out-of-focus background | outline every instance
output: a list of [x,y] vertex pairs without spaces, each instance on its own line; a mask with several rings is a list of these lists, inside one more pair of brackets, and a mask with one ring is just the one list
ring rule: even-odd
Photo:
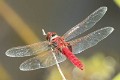
[[97,9],[102,6],[107,6],[108,10],[104,17],[97,23],[94,27],[84,34],[85,35],[93,31],[101,28],[104,27],[110,26],[115,28],[115,31],[108,37],[97,45],[77,55],[78,58],[82,60],[85,65],[85,70],[83,71],[79,70],[72,65],[68,60],[60,64],[62,70],[67,80],[120,80],[120,0],[0,0],[0,80],[62,80],[62,79],[56,67],[57,66],[53,66],[45,69],[40,69],[33,71],[24,72],[19,70],[19,65],[24,61],[30,58],[31,57],[21,58],[11,58],[6,56],[5,53],[6,50],[12,47],[19,46],[21,46],[45,40],[44,35],[43,37],[41,29],[44,28],[46,32],[50,31],[54,31],[58,33],[60,35],[62,35],[68,30],[75,25],[80,22]]

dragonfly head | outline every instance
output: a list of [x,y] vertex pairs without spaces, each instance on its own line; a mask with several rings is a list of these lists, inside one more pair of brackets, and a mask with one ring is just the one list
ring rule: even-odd
[[50,41],[58,36],[57,33],[53,32],[48,32],[46,38],[49,42]]

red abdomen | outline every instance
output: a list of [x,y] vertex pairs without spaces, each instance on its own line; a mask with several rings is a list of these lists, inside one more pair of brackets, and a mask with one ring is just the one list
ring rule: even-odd
[[65,48],[62,48],[62,52],[74,65],[82,70],[83,70],[83,65],[81,61],[70,51],[67,47],[63,47]]

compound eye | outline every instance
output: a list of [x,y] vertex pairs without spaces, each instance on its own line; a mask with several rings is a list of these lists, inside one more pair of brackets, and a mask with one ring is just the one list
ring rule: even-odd
[[53,37],[57,34],[52,34],[52,38]]

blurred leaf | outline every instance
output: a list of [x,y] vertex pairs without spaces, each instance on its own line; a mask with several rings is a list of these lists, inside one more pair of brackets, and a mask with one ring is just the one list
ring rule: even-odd
[[0,80],[12,80],[10,76],[6,70],[0,65]]
[[39,40],[39,39],[35,34],[29,27],[20,17],[19,15],[15,13],[15,11],[2,0],[0,2],[0,14],[8,23],[9,25],[10,23],[10,27],[12,27],[16,32],[23,40],[24,41],[28,44],[35,43],[33,42],[38,42]]
[[114,0],[114,1],[117,5],[118,6],[120,7],[120,0]]
[[120,73],[114,77],[113,80],[120,80]]

